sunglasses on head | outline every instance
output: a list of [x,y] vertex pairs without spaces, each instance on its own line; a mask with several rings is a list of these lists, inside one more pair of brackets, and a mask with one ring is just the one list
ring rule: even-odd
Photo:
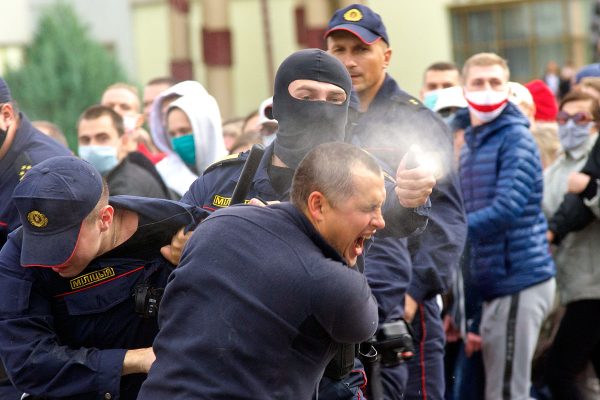
[[559,125],[565,125],[571,118],[575,124],[581,125],[585,125],[593,120],[591,116],[587,113],[583,112],[579,112],[572,115],[567,113],[563,111],[559,111],[557,115],[556,120]]

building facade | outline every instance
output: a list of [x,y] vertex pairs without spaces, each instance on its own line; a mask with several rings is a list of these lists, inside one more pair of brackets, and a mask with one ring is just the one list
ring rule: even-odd
[[[154,77],[172,75],[179,79],[197,79],[218,99],[224,118],[244,115],[256,108],[262,100],[272,95],[273,74],[279,64],[291,52],[304,47],[323,47],[322,36],[329,18],[335,9],[356,2],[346,0],[62,0],[72,4],[95,38],[116,55],[128,73],[132,82],[142,85]],[[524,82],[542,75],[546,63],[553,60],[561,65],[570,61],[575,67],[591,62],[592,53],[589,41],[593,0],[432,0],[418,1],[361,0],[381,15],[387,27],[393,54],[389,72],[405,90],[416,95],[419,91],[424,69],[433,62],[453,60],[460,65],[471,54],[482,51],[494,51],[508,59],[515,80]],[[6,20],[20,22],[13,24],[0,24],[0,75],[6,66],[17,67],[23,60],[23,47],[32,39],[40,10],[55,0],[0,0],[0,7]]]

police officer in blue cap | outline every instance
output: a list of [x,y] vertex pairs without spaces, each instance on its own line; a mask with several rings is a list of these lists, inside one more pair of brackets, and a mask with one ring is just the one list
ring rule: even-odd
[[[20,113],[16,104],[13,99],[7,83],[0,76],[0,249],[6,241],[8,233],[20,225],[18,213],[11,200],[13,190],[26,171],[36,164],[48,158],[55,156],[65,156],[70,154],[69,150],[34,128],[24,114]],[[0,398],[10,400],[20,398],[6,377],[0,363]]]
[[446,292],[461,254],[466,235],[466,224],[457,175],[453,169],[452,138],[442,120],[424,106],[419,101],[400,89],[398,85],[386,71],[392,56],[388,34],[380,16],[368,7],[360,4],[353,4],[336,11],[330,20],[325,35],[328,52],[343,63],[351,77],[353,89],[349,112],[348,139],[375,155],[386,169],[395,166],[414,144],[419,148],[417,163],[427,158],[437,172],[438,181],[431,195],[431,209],[427,228],[423,234],[405,240],[376,238],[365,259],[365,269],[369,282],[378,301],[381,324],[403,318],[412,322],[417,343],[415,356],[409,363],[409,377],[405,365],[381,369],[381,381],[385,398],[394,399],[443,399],[443,371],[444,332],[435,296]]
[[69,150],[65,148],[55,141],[34,128],[24,114],[20,113],[12,97],[7,83],[0,77],[0,249],[6,240],[6,235],[20,224],[18,214],[10,199],[12,192],[24,173],[34,165],[50,157],[70,154]]
[[53,399],[135,399],[154,357],[151,345],[158,330],[156,316],[161,295],[173,266],[161,256],[160,247],[169,243],[173,235],[182,227],[193,228],[199,216],[195,208],[174,201],[127,196],[108,197],[108,190],[99,173],[91,164],[74,157],[53,157],[31,168],[15,188],[12,199],[18,210],[22,226],[11,233],[6,244],[0,252],[0,354],[9,378],[16,388],[34,398]]

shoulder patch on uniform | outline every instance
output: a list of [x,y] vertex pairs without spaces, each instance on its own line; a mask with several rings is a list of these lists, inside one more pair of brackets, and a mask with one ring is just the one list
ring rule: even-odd
[[395,95],[391,97],[392,100],[402,104],[408,104],[414,106],[423,106],[422,102],[421,102],[417,99],[409,95]]
[[28,156],[25,153],[20,154],[15,161],[14,166],[20,182],[20,180],[22,180],[26,172],[32,168],[32,162]]
[[207,167],[204,172],[203,175],[209,172],[218,167],[225,165],[231,165],[240,163],[244,163],[247,158],[247,152],[242,153],[236,153],[228,155],[219,160],[216,161]]

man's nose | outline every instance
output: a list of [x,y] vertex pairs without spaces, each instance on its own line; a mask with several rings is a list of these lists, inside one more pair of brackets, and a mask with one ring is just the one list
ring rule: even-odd
[[372,225],[376,228],[374,229],[380,230],[384,228],[385,226],[385,222],[382,214],[381,211],[378,211],[375,216],[372,222]]
[[353,56],[351,54],[347,54],[341,57],[342,58],[341,60],[345,67],[348,69],[356,67],[357,64],[356,63]]

